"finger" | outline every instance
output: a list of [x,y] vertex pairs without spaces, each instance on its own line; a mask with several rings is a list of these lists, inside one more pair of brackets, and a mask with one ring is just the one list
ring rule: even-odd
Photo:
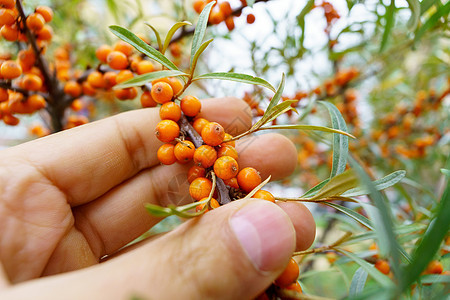
[[238,151],[239,157],[238,161],[240,169],[247,167],[253,167],[259,171],[263,180],[270,175],[272,176],[271,180],[278,180],[293,173],[297,164],[297,152],[295,146],[289,139],[282,135],[274,133],[258,135],[244,139],[236,144],[236,150]]
[[296,232],[296,251],[302,251],[307,249],[311,246],[314,241],[316,232],[316,228],[314,219],[311,213],[306,206],[300,203],[294,202],[276,202],[284,211],[290,218],[292,222]]
[[[2,161],[19,160],[24,160],[37,168],[41,174],[66,193],[69,203],[74,206],[87,202],[98,197],[116,185],[131,177],[141,170],[159,164],[156,155],[157,150],[162,143],[155,138],[154,130],[160,119],[158,109],[142,109],[124,113],[63,132],[17,146],[2,152]],[[242,132],[250,126],[251,118],[243,108],[246,103],[236,98],[215,99],[211,99],[203,102],[204,114],[207,118],[208,113],[221,110],[221,113],[212,114],[212,118],[220,118],[225,127],[234,122],[238,131]],[[245,122],[235,123],[236,115]]]
[[[165,206],[169,204],[180,205],[190,203],[192,200],[189,194],[189,185],[186,174],[189,166],[185,165],[174,164],[169,166],[158,166],[141,172],[132,178],[119,185],[98,199],[74,209],[77,229],[81,230],[98,258],[114,252],[139,236],[162,219],[148,215],[144,208],[145,203],[150,203]],[[293,164],[295,167],[296,155],[285,155],[282,160],[277,153],[289,151],[290,141],[278,134],[268,134],[252,138],[245,149],[240,153],[240,159],[261,171],[262,175],[272,174],[274,179],[278,179],[290,174]],[[262,164],[261,144],[271,143],[271,149]]]
[[161,299],[252,299],[269,286],[283,270],[288,262],[295,247],[295,237],[293,225],[286,214],[278,206],[266,201],[251,200],[238,201],[208,213],[202,217],[187,222],[172,232],[161,237],[146,245],[103,264],[64,275],[59,275],[29,282],[12,289],[4,295],[11,298],[18,298],[32,294],[45,299],[80,299],[84,298],[95,299],[125,299],[135,296],[140,298]]

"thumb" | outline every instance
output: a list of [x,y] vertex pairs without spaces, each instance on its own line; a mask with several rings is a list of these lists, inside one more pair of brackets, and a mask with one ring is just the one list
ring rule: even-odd
[[[34,281],[34,284],[28,284],[28,288],[35,287],[39,281],[45,284],[39,286],[40,292],[34,291],[33,295],[40,294],[49,299],[55,298],[126,299],[133,297],[145,299],[253,299],[272,283],[287,264],[296,246],[295,230],[287,214],[275,204],[262,200],[244,200],[231,203],[210,212],[199,218],[189,220],[175,230],[152,241],[136,249],[104,263],[90,268]],[[54,288],[59,286],[60,294]]]

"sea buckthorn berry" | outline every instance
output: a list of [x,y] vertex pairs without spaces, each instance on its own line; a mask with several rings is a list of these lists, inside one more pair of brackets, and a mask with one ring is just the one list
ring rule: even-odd
[[37,32],[43,28],[45,24],[45,20],[43,16],[41,14],[37,13],[31,13],[26,19],[26,24],[29,29],[34,32]]
[[211,122],[204,126],[202,130],[201,135],[204,142],[208,145],[213,146],[217,146],[221,144],[223,142],[225,134],[224,128],[219,124],[216,122]]
[[130,97],[130,93],[129,89],[125,88],[126,89],[118,89],[114,90],[114,94],[117,99],[122,100],[128,100]]
[[30,107],[33,111],[37,111],[38,110],[46,107],[46,102],[44,97],[38,94],[33,94],[27,98],[27,102]]
[[199,99],[193,96],[185,96],[181,101],[180,103],[181,109],[186,116],[193,117],[197,115],[200,112],[201,108],[201,103]]
[[230,16],[225,19],[225,23],[228,30],[230,31],[234,30],[235,26],[234,20],[233,16]]
[[19,77],[22,73],[22,69],[18,63],[14,61],[10,60],[8,60],[3,62],[0,69],[1,75],[4,79],[13,79]]
[[193,158],[195,150],[195,148],[194,144],[190,141],[185,140],[185,141],[177,143],[174,149],[174,153],[176,158],[177,158],[178,162],[183,163],[183,164],[188,162]]
[[0,0],[0,7],[4,7],[6,8],[13,9],[15,5],[16,1],[14,0]]
[[[211,198],[209,205],[212,209],[215,209],[221,206],[220,205],[218,202],[215,198]],[[196,211],[198,212],[200,211],[205,207],[203,206],[208,205],[208,203],[203,203],[196,206]],[[202,199],[198,202],[204,201],[208,199],[208,197],[206,197]],[[207,211],[209,211],[208,207],[206,210]]]
[[51,41],[51,40],[53,36],[53,32],[52,28],[48,25],[44,25],[44,27],[40,30],[37,33],[37,39],[43,41]]
[[11,25],[15,22],[16,16],[16,15],[14,11],[15,10],[3,8],[1,9],[0,10],[0,26],[7,25]]
[[240,189],[239,188],[238,182],[236,176],[235,178],[227,179],[229,180],[224,180],[224,183],[229,186],[236,189]]
[[176,122],[180,119],[181,115],[181,110],[178,104],[175,103],[171,101],[163,104],[160,108],[159,114],[161,119],[162,120],[167,119],[172,120]]
[[157,124],[155,132],[156,137],[161,141],[167,143],[171,142],[176,138],[179,136],[180,131],[179,127],[177,123],[171,120],[162,120]]
[[227,133],[226,132],[223,140],[228,142],[223,142],[220,146],[225,146],[229,145],[230,146],[235,147],[235,141],[227,141],[227,140],[229,140],[233,138],[233,136]]
[[15,126],[15,125],[19,124],[19,119],[12,115],[7,114],[3,116],[3,122],[6,124],[11,126]]
[[210,180],[206,178],[202,177],[201,177],[194,179],[194,181],[190,184],[189,188],[189,192],[191,196],[193,199],[198,201],[206,197],[208,197],[212,189],[212,184]]
[[173,91],[171,87],[168,83],[164,82],[157,82],[152,86],[151,91],[151,95],[154,100],[158,103],[162,104],[171,101],[171,100],[173,96]]
[[150,91],[146,91],[141,95],[140,100],[142,107],[153,107],[157,106],[158,103],[155,101],[153,99],[151,95]]
[[113,50],[115,51],[119,51],[126,55],[126,56],[130,56],[132,54],[133,50],[133,46],[123,41],[118,41],[114,46]]
[[217,159],[214,164],[214,171],[219,178],[226,180],[226,179],[230,179],[234,177],[238,174],[238,170],[239,170],[237,161],[233,158],[230,156],[222,156]]
[[87,82],[94,88],[104,88],[105,86],[105,82],[104,77],[102,73],[98,71],[94,71],[90,73],[87,78]]
[[207,145],[202,145],[196,149],[193,159],[196,164],[202,166],[203,168],[207,168],[212,167],[217,158],[217,154],[216,150],[212,147]]
[[275,198],[270,192],[263,190],[259,190],[254,194],[253,198],[256,198],[270,201],[271,202],[275,203]]
[[176,162],[177,160],[174,153],[174,145],[170,144],[166,143],[168,144],[164,144],[158,149],[157,153],[157,157],[158,159],[161,163],[166,165],[170,165]]
[[225,18],[221,10],[215,9],[213,9],[210,14],[209,19],[209,23],[216,25],[222,22]]
[[101,45],[101,46],[97,48],[95,54],[98,59],[102,62],[105,63],[107,63],[107,58],[110,53],[111,51],[112,53],[112,48],[108,45]]
[[106,63],[113,69],[118,70],[122,70],[127,68],[128,66],[128,61],[127,56],[123,53],[119,51],[111,51],[107,56]]
[[112,71],[108,71],[103,74],[103,80],[105,85],[105,89],[109,89],[116,85],[117,82],[116,81],[117,73]]
[[93,96],[96,94],[96,90],[88,83],[90,82],[84,81],[82,84],[82,92],[84,95]]
[[441,274],[443,271],[443,267],[442,263],[436,260],[432,260],[427,267],[426,272],[428,274]]
[[[300,283],[297,281],[293,283],[286,287],[285,288],[285,289],[297,292],[298,293],[302,293],[302,289]],[[290,300],[295,298],[282,298],[285,300]]]
[[259,172],[255,169],[251,167],[246,167],[239,172],[237,176],[238,183],[241,189],[248,193],[249,192],[250,192],[259,185],[262,181]]
[[209,122],[209,121],[203,118],[198,118],[194,120],[193,125],[194,129],[196,130],[198,134],[201,134],[202,130]]
[[75,99],[75,101],[74,99],[70,105],[70,108],[74,111],[79,111],[84,107],[83,103],[81,99]]
[[385,260],[381,260],[381,259],[375,262],[375,268],[379,270],[382,273],[386,275],[388,275],[390,271],[390,267],[388,262]]
[[126,81],[133,78],[134,77],[133,73],[129,70],[122,70],[117,74],[116,79],[116,83],[118,84],[122,82]]
[[18,61],[24,71],[26,70],[30,70],[33,66],[35,64],[36,58],[36,57],[32,49],[24,49],[18,52]]
[[227,145],[223,145],[225,146],[221,146],[217,152],[219,158],[220,157],[225,156],[229,156],[235,159],[236,161],[238,158],[238,154],[236,150],[233,146]]
[[173,77],[169,77],[168,80],[169,85],[172,87],[173,93],[175,95],[177,95],[183,88],[183,84],[177,78]]
[[37,8],[36,6],[35,12],[41,14],[46,22],[48,23],[49,22],[53,19],[53,12],[51,8],[47,6],[38,6]]
[[148,60],[143,60],[137,63],[136,72],[139,75],[148,73],[153,72],[155,68],[153,64],[153,63]]
[[127,89],[129,90],[129,98],[127,98],[131,100],[136,98],[138,94],[138,89],[135,87],[131,87]]
[[202,0],[195,0],[193,3],[193,9],[199,14],[200,14],[206,5],[206,1]]
[[253,24],[255,21],[255,16],[252,14],[248,14],[247,17],[247,23],[249,24]]
[[75,98],[80,96],[82,92],[82,89],[80,85],[75,81],[69,81],[65,84],[64,88],[64,92]]
[[27,90],[33,91],[37,91],[41,89],[43,84],[42,80],[38,75],[32,74],[25,74],[22,79],[22,87]]
[[7,89],[0,88],[0,102],[4,102],[8,100],[9,96]]
[[2,36],[5,40],[10,41],[12,42],[17,40],[19,36],[19,32],[18,28],[16,24],[11,24],[13,25],[5,25],[1,28],[0,32]]
[[194,165],[188,171],[188,176],[187,174],[188,179],[189,184],[190,183],[197,178],[201,177],[205,177],[206,173],[206,172],[205,168],[198,166]]
[[293,283],[295,283],[299,275],[299,268],[297,263],[292,257],[285,269],[274,282],[277,286],[285,288]]
[[219,8],[222,12],[225,18],[226,17],[230,16],[232,13],[232,9],[230,3],[228,1],[224,1],[224,2],[219,3]]

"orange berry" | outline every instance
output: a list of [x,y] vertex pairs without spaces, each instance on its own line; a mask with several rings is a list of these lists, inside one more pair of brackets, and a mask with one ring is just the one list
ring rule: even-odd
[[169,85],[172,87],[173,93],[175,95],[177,95],[183,88],[183,84],[177,78],[173,77],[169,77],[168,80]]
[[0,26],[7,25],[11,25],[15,22],[17,15],[12,9],[11,9],[4,8],[0,9]]
[[28,106],[34,111],[36,111],[38,110],[46,107],[46,102],[44,97],[38,94],[34,94],[30,96],[27,99]]
[[151,95],[150,91],[146,91],[143,93],[142,94],[140,99],[142,107],[153,107],[157,106],[158,103],[155,101],[153,99]]
[[299,268],[297,263],[292,257],[285,269],[278,277],[275,281],[274,283],[278,286],[283,288],[295,283],[299,275]]
[[128,87],[129,93],[129,99],[131,100],[136,98],[138,94],[138,89],[135,87],[130,87],[129,89]]
[[427,267],[426,272],[426,273],[431,274],[441,274],[443,271],[443,267],[442,263],[436,260],[432,260]]
[[44,27],[40,30],[37,32],[37,36],[38,40],[46,41],[50,41],[51,40],[53,36],[53,32],[52,28],[48,25],[44,25]]
[[118,41],[115,45],[113,49],[115,51],[119,51],[126,55],[126,56],[130,56],[132,54],[134,47],[129,44],[123,41]]
[[234,30],[235,26],[234,20],[233,16],[230,16],[225,19],[225,23],[228,30],[230,31]]
[[64,92],[75,98],[79,97],[81,95],[82,91],[82,87],[75,81],[69,81],[65,84],[64,88]]
[[275,203],[275,198],[270,192],[263,190],[259,190],[254,194],[253,198],[256,198],[270,201],[271,202]]
[[202,130],[209,122],[209,121],[203,118],[198,118],[193,122],[193,126],[195,130],[196,130],[198,134],[201,134]]
[[117,74],[116,79],[116,83],[118,84],[122,82],[126,81],[133,78],[134,77],[133,73],[129,70],[122,70]]
[[202,145],[196,149],[193,159],[196,164],[203,167],[203,168],[207,168],[212,167],[217,158],[217,154],[216,150],[212,147],[207,145]]
[[111,51],[107,56],[107,57],[106,61],[111,68],[117,70],[122,70],[127,68],[128,66],[128,61],[127,57],[124,53],[117,51]]
[[224,180],[224,183],[229,186],[236,189],[240,189],[239,188],[238,182],[236,177],[226,180]]
[[255,21],[255,16],[252,14],[248,14],[247,17],[247,23],[249,24],[253,24]]
[[162,104],[172,100],[173,95],[173,91],[171,87],[168,83],[164,82],[158,82],[153,85],[152,86],[151,91],[151,95],[154,100],[158,103]]
[[179,142],[175,145],[174,152],[176,159],[177,157],[178,162],[183,163],[183,164],[188,162],[193,158],[195,150],[195,148],[194,144],[190,141],[184,140],[186,141],[180,142]]
[[37,8],[36,6],[35,12],[41,14],[46,22],[48,23],[49,22],[53,19],[53,12],[51,8],[47,6],[38,6]]
[[41,14],[37,13],[31,13],[26,19],[26,24],[29,29],[34,32],[38,32],[39,31],[43,28],[45,24],[45,20],[43,16]]
[[9,95],[7,89],[0,88],[0,103],[3,102],[7,101],[9,99]]
[[[209,206],[213,209],[220,207],[220,205],[218,201],[214,198],[211,198],[210,202],[209,202]],[[204,203],[196,206],[196,210],[197,212],[202,210],[204,207],[204,206],[208,204],[208,203]],[[208,197],[205,197],[198,201],[204,201],[208,199]],[[208,211],[208,208],[205,210]]]
[[138,63],[136,69],[137,74],[139,74],[139,75],[148,73],[153,72],[155,68],[153,64],[153,63],[148,60],[143,60],[139,62]]
[[13,42],[13,41],[17,41],[17,40],[19,36],[19,32],[18,28],[16,24],[11,24],[13,25],[5,25],[1,28],[0,32],[2,36],[5,40]]
[[193,180],[189,187],[189,192],[191,196],[193,199],[198,201],[206,197],[208,197],[212,189],[212,184],[210,180],[206,178],[202,177],[200,177]]
[[82,92],[84,95],[93,96],[96,94],[96,90],[86,81],[85,80],[82,84]]
[[259,185],[262,181],[259,172],[255,169],[251,167],[246,167],[239,172],[237,176],[238,183],[241,189],[248,193],[249,192],[250,192]]
[[205,168],[198,166],[194,165],[188,171],[188,176],[187,174],[188,179],[189,184],[190,183],[197,178],[201,177],[205,177],[206,173],[206,172]]
[[31,49],[25,49],[18,52],[18,61],[21,66],[23,70],[30,70],[35,63],[36,59],[36,57],[33,50]]
[[[235,141],[226,141],[228,142],[224,142],[220,145],[221,147],[226,146],[230,146],[235,147]],[[227,133],[225,133],[224,140],[225,141],[233,138],[233,136]]]
[[25,74],[22,79],[22,87],[27,90],[36,91],[40,90],[42,88],[42,84],[43,84],[42,80],[38,75],[32,74]]
[[390,267],[388,262],[385,260],[380,260],[382,259],[378,260],[377,260],[375,264],[375,268],[379,270],[382,273],[386,275],[388,275],[390,271]]
[[161,120],[157,125],[155,130],[155,134],[158,139],[163,142],[167,143],[172,142],[175,138],[179,137],[180,129],[177,123],[171,120]]
[[202,130],[201,135],[204,142],[208,145],[213,146],[217,146],[222,143],[223,139],[224,141],[225,132],[222,126],[216,122],[211,122],[204,126]]
[[102,45],[98,48],[97,48],[95,53],[97,58],[102,62],[105,63],[107,63],[107,59],[108,55],[112,52],[112,48],[108,45]]
[[102,73],[98,71],[94,71],[90,73],[87,78],[87,82],[94,88],[104,88],[105,86],[105,82],[104,77]]
[[222,156],[217,159],[214,164],[214,171],[219,178],[226,180],[226,179],[230,179],[234,177],[238,174],[238,170],[239,170],[237,161],[233,158],[230,156]]
[[[302,293],[302,289],[299,282],[297,281],[293,283],[286,287],[285,288],[285,289],[297,292],[298,293]],[[298,298],[283,298],[283,300],[292,300],[290,299],[294,300]]]
[[69,60],[70,56],[68,48],[60,47],[56,49],[54,53],[55,58],[59,60]]
[[225,18],[222,11],[217,9],[213,9],[210,14],[209,19],[209,23],[216,25],[222,22]]
[[22,73],[22,69],[18,63],[14,61],[10,60],[8,60],[3,62],[0,69],[1,75],[4,79],[13,79],[19,77]]
[[206,5],[206,1],[202,0],[195,0],[193,3],[193,9],[199,14],[200,14],[202,10],[203,10]]
[[20,120],[12,115],[7,114],[3,116],[3,122],[8,125],[13,126],[14,126],[18,124]]
[[158,159],[161,163],[166,165],[170,165],[176,162],[177,160],[174,154],[174,145],[166,143],[167,144],[163,144],[158,150],[157,153],[157,157]]
[[134,99],[137,95],[137,89],[134,87],[130,87],[132,88],[118,89],[114,91],[114,95],[120,100],[129,100]]
[[112,71],[108,71],[103,74],[103,80],[105,85],[105,89],[109,89],[113,87],[117,83],[116,81],[117,73]]
[[235,159],[236,161],[238,158],[238,154],[236,150],[233,146],[229,145],[225,145],[220,147],[217,153],[218,155],[218,157],[227,156],[229,156]]
[[13,9],[15,6],[16,1],[14,0],[0,0],[0,7],[4,7],[6,8]]
[[201,107],[201,103],[198,98],[197,98],[193,96],[185,96],[181,101],[180,103],[181,109],[186,116],[193,117],[197,115],[200,111]]
[[160,108],[159,114],[161,119],[162,120],[167,119],[172,120],[176,122],[180,119],[181,115],[181,110],[178,104],[175,103],[171,101],[163,104]]
[[224,2],[219,3],[219,8],[222,12],[225,18],[226,17],[230,16],[232,13],[232,9],[230,3],[228,1],[224,1]]
[[82,100],[80,99],[77,99],[73,100],[70,106],[70,108],[74,111],[80,111],[83,107],[84,106]]

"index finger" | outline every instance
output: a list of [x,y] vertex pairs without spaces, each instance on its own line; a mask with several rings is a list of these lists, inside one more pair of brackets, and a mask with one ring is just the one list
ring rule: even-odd
[[[44,177],[66,194],[69,204],[75,206],[88,202],[102,195],[109,190],[142,170],[159,164],[156,155],[157,150],[162,144],[155,136],[154,131],[157,124],[160,120],[158,108],[131,111],[23,144],[0,152],[1,160],[7,164],[30,164]],[[245,102],[236,98],[221,98],[202,101],[202,114],[211,121],[221,122],[225,128],[232,123],[236,123],[235,129],[239,132],[243,132],[251,126],[250,110]],[[235,122],[237,117],[241,122]]]

